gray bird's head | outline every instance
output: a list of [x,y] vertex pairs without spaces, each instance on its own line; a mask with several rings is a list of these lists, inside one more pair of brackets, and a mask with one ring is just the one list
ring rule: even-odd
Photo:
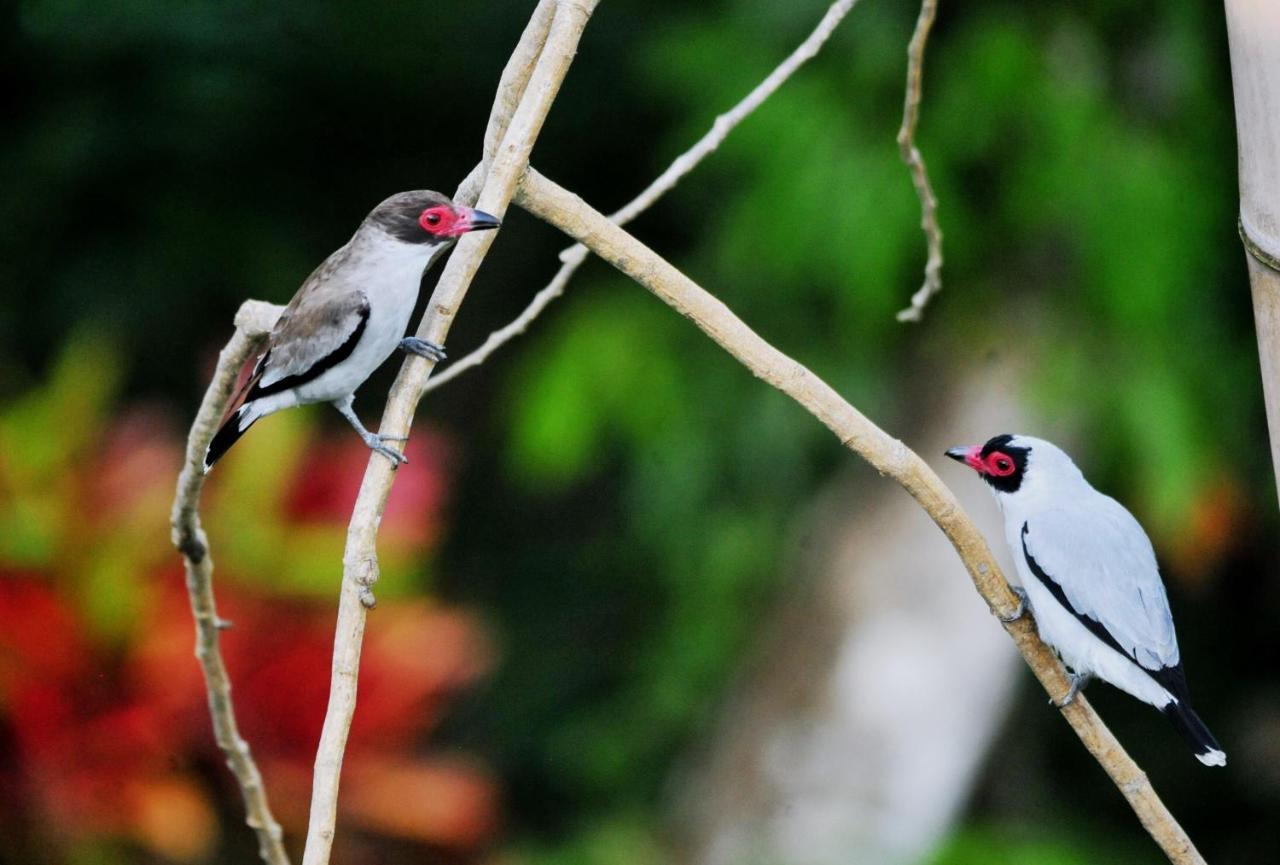
[[402,243],[435,245],[451,243],[462,235],[471,231],[497,229],[501,222],[492,215],[452,202],[450,198],[440,193],[426,190],[417,190],[394,194],[372,210],[365,221],[366,225],[376,227]]
[[982,445],[953,447],[945,452],[946,456],[963,463],[974,469],[991,487],[997,495],[1033,494],[1084,478],[1067,454],[1048,441],[1023,435],[1003,434],[992,438]]

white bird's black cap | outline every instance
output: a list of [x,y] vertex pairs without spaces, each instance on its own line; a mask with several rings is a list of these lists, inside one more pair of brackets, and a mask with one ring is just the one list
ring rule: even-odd
[[996,492],[1013,493],[1020,488],[1027,469],[1031,447],[1020,443],[1017,436],[1010,434],[1001,434],[990,439],[983,445],[959,446],[948,449],[944,455],[972,467]]

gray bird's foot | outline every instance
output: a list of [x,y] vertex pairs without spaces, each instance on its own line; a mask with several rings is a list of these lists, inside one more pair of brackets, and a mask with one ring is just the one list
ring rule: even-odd
[[1091,680],[1092,676],[1088,674],[1075,674],[1073,673],[1069,675],[1070,687],[1066,695],[1059,701],[1050,698],[1049,703],[1056,708],[1061,709],[1069,705]]
[[1009,585],[1010,591],[1018,598],[1018,605],[1014,612],[1008,616],[1003,616],[997,615],[997,617],[1002,623],[1007,624],[1014,622],[1022,618],[1025,614],[1027,610],[1027,594],[1021,587]]
[[399,437],[389,436],[385,437],[371,433],[366,433],[363,437],[364,443],[372,450],[390,459],[395,467],[408,462],[408,458],[401,452],[383,443],[384,439],[389,440],[395,440]]
[[402,453],[388,446],[383,442],[390,441],[404,441],[408,437],[376,434],[369,431],[365,428],[352,408],[353,396],[343,398],[332,403],[361,437],[365,444],[372,450],[385,456],[392,461],[395,466],[408,462],[408,458]]
[[429,341],[414,337],[405,337],[399,344],[399,349],[408,353],[416,354],[437,363],[444,360],[446,356],[444,347]]

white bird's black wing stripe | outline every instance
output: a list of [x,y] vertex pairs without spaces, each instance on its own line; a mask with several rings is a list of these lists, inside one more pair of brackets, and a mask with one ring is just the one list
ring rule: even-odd
[[[1091,632],[1109,646],[1137,664],[1135,654],[1121,645],[1099,620],[1081,612],[1073,606],[1060,585],[1042,568],[1027,547],[1028,524],[1024,522],[1021,537],[1024,557],[1031,572],[1059,603]],[[1150,675],[1162,686],[1181,701],[1190,698],[1181,661],[1175,664],[1154,669],[1143,666],[1143,670]]]
[[1060,584],[1047,574],[1027,548],[1028,523],[1024,522],[1021,533],[1022,547],[1024,557],[1032,573],[1037,579],[1053,596],[1058,602],[1091,632],[1109,646],[1127,657],[1133,659],[1132,653],[1120,645],[1113,635],[1104,627],[1100,621],[1075,609],[1067,597]]
[[1112,499],[1101,497],[1087,505],[1087,513],[1073,503],[1046,510],[1024,524],[1020,533],[1024,557],[1033,576],[1093,634],[1162,682],[1162,677],[1170,678],[1169,690],[1180,689],[1180,658],[1171,613],[1150,542],[1130,513]]

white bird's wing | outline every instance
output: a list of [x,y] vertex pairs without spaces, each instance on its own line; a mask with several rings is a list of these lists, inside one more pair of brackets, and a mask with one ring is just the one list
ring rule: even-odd
[[1136,519],[1114,499],[1101,495],[1083,507],[1054,508],[1035,515],[1022,528],[1023,552],[1034,576],[1092,632],[1151,672],[1179,666],[1180,660],[1171,612],[1151,543]]

